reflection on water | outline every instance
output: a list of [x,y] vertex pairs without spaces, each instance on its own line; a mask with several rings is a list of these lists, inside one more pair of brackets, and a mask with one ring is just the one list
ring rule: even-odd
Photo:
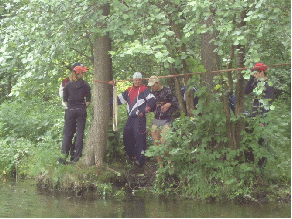
[[162,217],[167,218],[173,217],[177,218],[200,217],[221,217],[228,218],[232,217],[236,218],[261,217],[267,218],[269,217],[276,218],[291,217],[291,204],[275,204],[251,205],[217,204],[207,204],[187,199],[164,197],[145,197],[141,198],[137,197],[131,197],[119,200],[115,199],[97,199],[92,195],[85,198],[79,197],[72,197],[67,195],[45,194],[37,190],[36,186],[31,180],[17,183],[6,183],[0,184],[0,217],[40,217],[56,217],[60,218],[67,217],[71,218],[82,217],[107,217],[114,218],[118,217],[137,218],[144,218],[153,217],[158,218]]

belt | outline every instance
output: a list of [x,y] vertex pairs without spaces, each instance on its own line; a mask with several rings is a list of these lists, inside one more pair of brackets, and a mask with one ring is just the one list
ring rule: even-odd
[[70,107],[67,109],[72,110],[77,110],[82,109],[86,109],[86,107]]

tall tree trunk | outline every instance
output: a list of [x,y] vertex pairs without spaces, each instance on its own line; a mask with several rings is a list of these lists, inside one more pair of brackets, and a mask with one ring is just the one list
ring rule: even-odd
[[[226,115],[226,126],[229,148],[234,149],[236,149],[235,132],[235,124],[230,119],[231,115],[229,103],[229,98],[230,96],[233,92],[233,83],[232,72],[228,72],[227,74],[228,78],[228,90],[224,93],[223,98],[223,105],[224,111]],[[234,58],[234,45],[232,45],[230,51],[230,61],[228,65],[228,69],[232,69],[232,65]]]
[[[182,37],[181,27],[180,25],[176,23],[175,19],[172,18],[176,16],[181,10],[179,6],[176,10],[168,14],[170,28],[171,27],[175,33],[176,38],[181,41],[183,36]],[[188,80],[192,77],[189,75],[185,77],[186,89],[185,98],[186,96],[186,108],[187,114],[188,116],[192,116],[192,110],[194,109],[193,98],[194,98],[192,90],[189,91],[187,84]],[[157,6],[163,11],[164,11],[167,6],[173,7],[177,5],[172,1],[157,1]],[[186,45],[185,43],[181,43],[183,44],[176,50],[181,50],[179,51],[181,52],[177,51],[177,55],[183,53],[187,54]],[[187,73],[188,71],[188,67],[186,62],[185,59],[182,59],[182,64],[183,66],[181,70],[180,68],[181,73]]]
[[[226,115],[226,126],[229,148],[234,149],[236,149],[237,148],[236,144],[235,135],[235,123],[231,121],[231,115],[229,101],[230,95],[233,94],[233,89],[234,89],[232,73],[233,72],[229,71],[227,73],[228,82],[227,91],[226,90],[223,96],[223,105],[224,111]],[[235,52],[235,46],[233,45],[231,45],[230,52],[230,62],[229,62],[227,67],[228,69],[232,69],[233,68],[233,64],[235,57],[234,58]],[[233,24],[235,30],[236,24],[236,14],[235,12],[233,19]],[[235,1],[233,0],[233,4]]]
[[[201,53],[202,63],[204,66],[207,72],[219,70],[220,68],[220,59],[217,53],[213,51],[218,47],[211,41],[217,38],[217,32],[213,31],[214,32],[207,32],[202,34],[201,37]],[[212,93],[215,85],[213,81],[213,77],[218,74],[213,74],[207,73],[202,75],[203,77],[203,82],[208,89],[210,93]],[[206,20],[205,21],[204,18],[202,23],[206,24],[206,28],[214,27],[213,19],[213,15],[212,15]]]
[[[237,82],[235,90],[236,101],[235,112],[235,116],[242,116],[244,109],[244,79],[242,71],[237,72]],[[241,133],[244,128],[245,124],[243,118],[241,118],[236,122],[235,127],[235,134],[236,148],[240,148],[240,143],[242,139]],[[237,52],[238,67],[240,68],[244,68],[245,56],[245,46],[241,45],[237,45],[238,54]],[[244,19],[246,16],[246,12],[245,10],[241,12],[240,16],[239,29],[242,29],[245,25]]]
[[[205,68],[207,73],[203,74],[202,75],[201,81],[203,85],[207,87],[208,95],[208,97],[205,102],[200,101],[200,104],[204,105],[208,108],[208,104],[213,98],[213,96],[215,84],[213,81],[213,77],[219,73],[210,73],[208,72],[219,70],[220,68],[220,59],[217,53],[213,51],[217,48],[213,41],[217,39],[218,33],[215,29],[214,24],[215,11],[211,7],[210,10],[213,13],[207,18],[209,19],[202,19],[202,23],[206,24],[206,27],[212,31],[208,31],[205,33],[201,34],[201,54],[202,64],[203,64]],[[216,143],[216,142],[213,136],[212,139],[209,143],[208,141],[208,146],[210,149],[213,148]]]
[[[194,105],[193,100],[194,98],[192,88],[190,91],[187,84],[188,80],[192,77],[189,75],[185,77],[185,82],[186,90],[185,95],[186,101],[185,99],[186,105],[184,108],[181,109],[184,111],[186,111],[188,116],[192,116],[193,115],[192,110],[194,110]],[[169,16],[170,21],[170,25],[174,31],[175,33],[175,35],[178,40],[182,40],[182,34],[179,25],[176,24],[175,21],[172,20],[172,15]],[[187,73],[188,71],[188,67],[185,59],[182,59],[183,70],[182,68],[183,73]],[[186,46],[183,42],[180,48],[180,52],[183,53],[187,54]],[[176,78],[175,83],[178,82]],[[185,107],[187,109],[185,110],[184,109]],[[181,104],[180,105],[181,107]]]
[[186,116],[186,109],[183,98],[181,90],[181,86],[180,85],[177,77],[174,78],[175,84],[175,90],[176,96],[178,100],[180,109],[180,113],[182,114],[183,112]]
[[[93,120],[88,134],[84,161],[86,165],[92,165],[103,166],[103,162],[106,150],[107,144],[109,126],[110,116],[110,108],[109,104],[110,92],[110,88],[109,84],[103,83],[94,83],[93,100],[93,108],[94,106]],[[111,41],[108,34],[103,36],[99,36],[94,43],[94,80],[101,81],[110,81],[112,78],[112,63],[111,58],[109,52],[111,49]],[[109,15],[110,5],[107,4],[102,7],[104,15]]]
[[[183,114],[187,115],[185,103],[183,97],[181,90],[181,87],[179,81],[177,77],[174,77],[175,91],[176,96],[179,103],[180,114],[185,113]],[[177,73],[176,69],[173,69],[172,67],[172,74],[177,74]]]

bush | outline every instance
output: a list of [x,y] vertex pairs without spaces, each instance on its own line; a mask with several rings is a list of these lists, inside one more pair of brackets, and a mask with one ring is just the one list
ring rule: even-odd
[[17,168],[23,164],[23,160],[28,157],[30,157],[34,154],[33,147],[33,143],[30,141],[24,138],[18,138],[14,135],[15,136],[12,135],[4,139],[0,139],[0,168],[1,174],[10,174],[14,173],[18,174],[17,172]]
[[38,98],[33,100],[17,100],[13,102],[6,102],[1,104],[0,109],[0,123],[3,128],[1,132],[2,137],[8,136],[13,133],[20,138],[24,138],[28,139],[33,142],[41,141],[40,136],[44,135],[49,129],[61,120],[64,120],[64,112],[60,103],[48,102],[44,102]]
[[[158,169],[159,176],[156,178],[155,185],[156,192],[161,193],[166,193],[173,192],[202,199],[213,197],[220,198],[226,196],[231,199],[238,197],[251,196],[259,184],[258,177],[264,177],[268,180],[272,178],[278,182],[290,183],[291,176],[290,171],[290,113],[288,108],[283,101],[275,103],[276,108],[268,114],[265,120],[269,125],[263,128],[259,125],[260,117],[245,118],[246,123],[249,124],[246,130],[242,132],[243,138],[240,149],[233,150],[228,147],[227,133],[225,123],[225,116],[223,112],[223,107],[219,100],[219,94],[213,100],[204,105],[199,104],[193,118],[182,115],[173,122],[173,129],[166,133],[167,144],[149,148],[145,154],[149,157],[156,157],[161,154],[164,159],[164,167]],[[205,90],[202,87],[199,94],[201,100],[209,97]],[[267,160],[267,166],[261,167],[257,164],[264,156]],[[171,165],[168,165],[166,155],[167,151],[171,156]],[[247,153],[252,153],[253,159],[248,159]],[[266,143],[260,144],[259,139],[264,138]],[[172,183],[175,177],[179,179]],[[161,174],[168,176],[163,178]],[[233,120],[238,119],[233,116]]]

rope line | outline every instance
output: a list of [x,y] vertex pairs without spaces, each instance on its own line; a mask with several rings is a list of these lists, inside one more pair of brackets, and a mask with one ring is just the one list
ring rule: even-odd
[[[163,78],[179,77],[183,76],[199,74],[207,74],[221,73],[233,71],[241,71],[249,69],[251,69],[254,67],[248,67],[244,68],[230,69],[220,70],[205,72],[201,72],[189,73],[173,75],[162,76],[158,76],[159,80],[161,78]],[[267,65],[267,67],[274,67],[287,65],[291,65],[291,63],[286,63],[282,64],[279,64]],[[114,85],[115,84],[118,82],[134,81],[132,80],[134,79],[124,79],[126,80],[122,80],[114,81]],[[105,83],[109,84],[109,82],[103,81],[93,80],[93,82],[104,83]],[[147,80],[151,78],[143,78],[143,80]]]

